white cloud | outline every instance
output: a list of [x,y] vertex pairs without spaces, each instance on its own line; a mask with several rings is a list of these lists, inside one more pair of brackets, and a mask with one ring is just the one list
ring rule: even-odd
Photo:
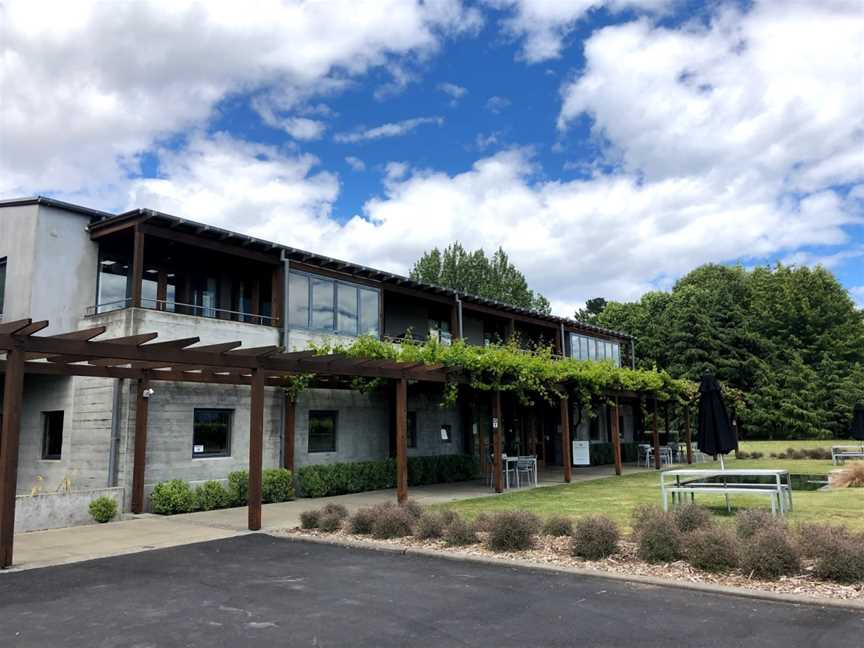
[[857,286],[849,289],[849,292],[853,299],[860,308],[864,309],[864,286]]
[[468,90],[464,87],[448,82],[440,83],[435,87],[440,91],[447,95],[451,98],[450,105],[453,106],[457,105],[460,100],[467,94]]
[[0,4],[3,37],[0,41],[0,121],[3,125],[3,145],[0,149],[0,194],[47,192],[96,192],[106,184],[119,183],[137,168],[139,155],[153,147],[158,140],[206,123],[220,101],[233,94],[264,89],[275,93],[269,109],[296,137],[320,136],[321,125],[295,121],[290,111],[298,101],[347,83],[372,68],[393,65],[401,58],[430,56],[446,36],[476,29],[480,21],[478,11],[464,8],[459,0],[382,0],[361,4],[348,0],[312,3],[295,0],[260,0],[252,9],[233,0],[198,2],[151,0],[147,2],[51,2],[36,0],[11,0]]
[[341,133],[337,133],[334,137],[334,141],[344,143],[354,143],[379,139],[403,136],[409,133],[421,125],[430,124],[442,125],[445,120],[441,117],[418,117],[396,122],[386,123],[378,126],[366,129],[359,129],[351,132]]
[[360,172],[365,171],[366,167],[365,163],[360,159],[354,156],[348,156],[344,158],[346,162],[352,170],[356,172]]
[[508,12],[508,16],[502,21],[503,29],[515,38],[523,39],[519,57],[529,63],[535,63],[560,57],[566,37],[576,26],[579,21],[584,18],[593,10],[605,8],[614,13],[629,9],[653,12],[660,12],[674,4],[675,0],[486,0],[486,4]]
[[494,114],[498,114],[511,105],[511,101],[509,98],[501,96],[491,96],[486,103],[486,109]]

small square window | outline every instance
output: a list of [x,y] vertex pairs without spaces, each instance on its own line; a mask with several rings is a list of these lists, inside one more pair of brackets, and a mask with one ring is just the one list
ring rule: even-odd
[[42,453],[42,459],[47,460],[61,460],[62,448],[64,411],[43,412],[44,419]]
[[441,441],[447,443],[452,443],[452,426],[449,424],[442,424],[440,429]]
[[337,412],[329,410],[309,410],[308,453],[315,453],[336,452],[337,416]]
[[225,457],[230,456],[231,429],[233,410],[227,409],[194,409],[193,441],[193,457],[197,458],[204,457]]
[[417,414],[415,411],[408,411],[407,428],[407,448],[417,448],[418,435]]

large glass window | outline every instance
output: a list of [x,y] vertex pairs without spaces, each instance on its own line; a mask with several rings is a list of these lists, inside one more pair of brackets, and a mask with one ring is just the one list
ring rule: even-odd
[[337,299],[337,313],[336,328],[337,332],[350,335],[357,335],[358,315],[358,292],[356,287],[342,283],[336,283]]
[[42,455],[42,460],[57,460],[61,459],[62,449],[63,431],[64,411],[51,411],[43,413],[43,432]]
[[571,357],[581,360],[607,361],[611,362],[616,366],[620,366],[620,347],[619,343],[583,335],[571,333]]
[[365,288],[349,282],[344,282],[298,272],[291,272],[289,276],[289,322],[292,327],[305,328],[354,336],[363,334],[377,337],[379,333],[379,293],[376,289]]
[[121,252],[103,248],[100,251],[98,286],[97,311],[101,313],[125,307],[130,294],[131,286],[128,285],[129,263],[127,255]]
[[309,410],[308,453],[336,452],[337,419],[337,412],[330,410]]
[[6,257],[2,257],[4,258],[0,258],[0,316],[2,316],[4,310],[5,294],[6,273],[7,261]]
[[193,457],[230,457],[231,429],[233,410],[227,409],[194,409],[193,439]]

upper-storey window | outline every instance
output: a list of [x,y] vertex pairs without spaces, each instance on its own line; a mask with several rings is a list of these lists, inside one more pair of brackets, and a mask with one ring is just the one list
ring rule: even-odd
[[620,343],[589,336],[572,333],[570,334],[571,346],[571,357],[581,360],[606,361],[611,362],[616,366],[620,366],[621,362],[620,353]]
[[0,317],[2,317],[4,310],[5,293],[6,273],[7,261],[6,257],[2,257],[4,258],[0,258]]
[[379,294],[378,290],[321,276],[292,271],[289,276],[289,323],[293,327],[354,336],[365,334],[377,337],[379,333]]
[[128,280],[130,262],[128,256],[123,250],[110,248],[101,244],[100,249],[98,284],[98,312],[105,312],[126,307],[130,296],[131,287]]

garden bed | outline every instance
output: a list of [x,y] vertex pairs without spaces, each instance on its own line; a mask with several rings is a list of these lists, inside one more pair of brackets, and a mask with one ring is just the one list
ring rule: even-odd
[[[621,540],[617,553],[605,559],[593,561],[572,557],[567,550],[570,539],[566,537],[536,536],[533,548],[516,552],[495,552],[486,548],[482,542],[464,547],[449,547],[441,540],[421,540],[412,536],[378,541],[368,536],[351,534],[344,531],[332,533],[294,528],[277,532],[288,536],[315,537],[338,543],[358,544],[362,546],[428,550],[467,557],[491,558],[533,563],[540,565],[585,569],[602,574],[659,578],[676,585],[684,582],[744,589],[781,594],[859,602],[864,603],[864,584],[845,585],[816,579],[812,574],[813,562],[804,560],[800,574],[769,581],[752,578],[738,570],[720,574],[703,572],[692,567],[683,560],[661,564],[650,564],[637,558],[635,542]],[[483,539],[482,531],[479,535]]]

